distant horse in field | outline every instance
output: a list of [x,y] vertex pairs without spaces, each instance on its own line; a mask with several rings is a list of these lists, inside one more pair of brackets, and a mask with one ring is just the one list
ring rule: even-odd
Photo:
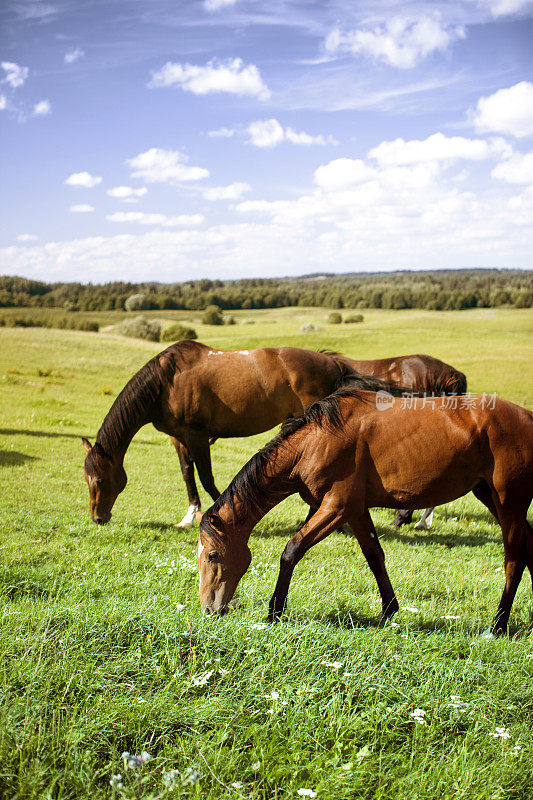
[[294,567],[307,551],[341,525],[349,524],[376,579],[382,602],[382,619],[390,616],[400,608],[385,567],[385,558],[368,509],[375,507],[415,509],[449,502],[471,491],[490,510],[502,528],[505,555],[505,586],[490,634],[505,633],[514,596],[526,564],[533,578],[533,530],[527,521],[527,512],[533,496],[533,413],[509,402],[494,398],[487,405],[485,396],[470,396],[468,405],[443,403],[435,409],[426,406],[423,399],[410,398],[409,406],[396,397],[386,411],[377,410],[374,379],[361,378],[312,405],[301,417],[284,422],[280,433],[244,466],[201,521],[197,552],[200,577],[200,599],[203,612],[223,614],[252,558],[247,542],[254,526],[268,511],[291,494],[298,493],[316,512],[287,543],[282,555],[278,580],[268,609],[271,621],[283,612]]
[[201,506],[194,475],[195,465],[202,484],[214,501],[220,495],[213,478],[209,442],[220,437],[250,436],[270,429],[289,417],[299,415],[312,403],[330,394],[355,376],[362,365],[391,382],[407,381],[405,388],[438,394],[465,391],[467,381],[462,373],[430,356],[407,356],[373,362],[356,362],[340,354],[310,351],[297,348],[264,348],[252,350],[226,351],[217,350],[195,341],[183,341],[172,345],[154,357],[135,374],[117,397],[98,432],[94,448],[85,437],[83,443],[86,450],[85,476],[89,486],[91,516],[95,522],[105,523],[111,518],[111,510],[118,495],[125,487],[127,479],[123,464],[124,456],[135,433],[150,421],[157,429],[169,435],[177,451],[189,498],[189,510],[180,525],[184,527],[192,525]]

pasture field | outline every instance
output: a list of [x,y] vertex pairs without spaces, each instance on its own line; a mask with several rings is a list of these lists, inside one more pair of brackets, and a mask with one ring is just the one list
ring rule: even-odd
[[[524,576],[514,603],[509,636],[493,642],[479,637],[493,617],[503,586],[503,552],[499,527],[472,494],[437,510],[431,533],[391,529],[392,510],[374,510],[373,515],[387,558],[388,570],[402,609],[392,624],[378,628],[379,592],[354,538],[338,532],[312,550],[297,567],[289,596],[289,612],[280,624],[264,624],[283,546],[307,513],[301,501],[292,497],[271,511],[249,539],[254,561],[239,588],[238,607],[223,620],[200,616],[195,555],[197,531],[175,529],[188,506],[174,451],[164,436],[147,426],[136,436],[124,460],[130,483],[115,505],[112,523],[102,528],[90,522],[80,436],[93,438],[114,398],[130,376],[164,345],[100,334],[38,329],[0,329],[0,515],[0,585],[2,616],[0,639],[0,797],[12,800],[99,800],[112,797],[283,800],[308,796],[328,800],[533,800],[533,599],[529,574]],[[495,392],[529,407],[533,406],[533,313],[528,310],[483,310],[456,312],[365,311],[363,324],[328,326],[325,308],[236,312],[237,326],[208,327],[197,324],[201,312],[150,314],[193,323],[200,341],[225,349],[284,344],[337,350],[362,358],[426,351],[465,371],[471,391]],[[246,439],[219,441],[213,447],[214,472],[220,489],[272,433]],[[201,774],[197,783],[183,781],[167,794],[162,775],[173,769],[184,775],[189,766]],[[139,773],[124,770],[121,752],[152,754]],[[311,321],[323,331],[299,336],[298,329]],[[114,791],[108,781],[121,772],[125,788]]]

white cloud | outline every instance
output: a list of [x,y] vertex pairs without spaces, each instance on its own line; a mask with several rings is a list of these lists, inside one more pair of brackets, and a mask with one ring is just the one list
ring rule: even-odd
[[227,93],[252,96],[262,100],[268,99],[270,92],[261,77],[258,68],[252,64],[246,66],[240,57],[223,61],[210,60],[205,66],[168,62],[158,71],[153,73],[149,87],[164,87],[176,85],[199,96],[214,93]]
[[27,242],[34,241],[38,240],[39,236],[32,234],[25,233],[23,234],[19,234],[16,239],[20,242]]
[[160,213],[128,212],[117,212],[106,216],[109,221],[123,223],[137,223],[145,225],[168,227],[184,226],[191,227],[197,226],[201,224],[205,221],[205,217],[200,214],[184,214],[176,216],[170,216]]
[[148,190],[144,187],[136,189],[128,186],[121,185],[107,190],[108,195],[119,199],[125,202],[130,203],[138,202],[140,198],[146,195]]
[[346,188],[375,178],[376,174],[375,169],[369,166],[359,159],[339,158],[317,168],[314,174],[314,181],[318,186],[327,191],[332,191],[341,190]]
[[488,6],[493,16],[497,17],[505,15],[517,14],[517,13],[529,11],[533,8],[533,3],[529,0],[485,0],[484,4]]
[[12,62],[1,62],[1,65],[6,74],[4,80],[8,84],[14,89],[22,86],[27,78],[29,73],[29,68],[20,66]]
[[235,5],[238,0],[204,0],[204,7],[209,11],[216,11],[220,9]]
[[69,211],[73,213],[89,213],[95,210],[94,206],[87,204],[78,204],[70,206]]
[[368,156],[378,161],[380,165],[404,165],[430,161],[449,161],[458,159],[475,160],[481,160],[496,156],[510,154],[511,150],[510,146],[502,138],[496,138],[488,140],[470,139],[458,136],[448,137],[439,132],[429,136],[424,140],[414,140],[406,141],[400,138],[390,141],[385,141],[369,151]]
[[102,182],[102,177],[92,175],[86,171],[77,173],[73,173],[65,180],[65,184],[74,187],[92,188],[94,187]]
[[355,56],[364,56],[379,60],[399,69],[410,69],[423,59],[437,51],[445,51],[456,40],[465,36],[464,27],[447,27],[441,24],[439,15],[421,16],[417,19],[397,16],[382,24],[376,26],[370,30],[361,29],[345,32],[336,27],[325,40],[325,48],[330,53],[349,53]]
[[33,116],[43,116],[47,115],[51,113],[51,103],[47,100],[42,100],[34,105],[33,110]]
[[224,200],[236,200],[241,198],[246,193],[251,190],[251,186],[249,184],[242,182],[235,182],[229,185],[217,187],[206,188],[203,192],[204,198],[211,201]]
[[508,88],[498,90],[493,94],[479,99],[473,115],[473,120],[475,127],[478,131],[493,131],[518,137],[533,136],[533,82],[522,81]]
[[208,132],[208,136],[213,138],[217,137],[226,138],[231,138],[236,134],[236,130],[223,127],[218,129],[214,130]]
[[304,132],[298,132],[290,127],[283,128],[277,119],[272,118],[267,120],[260,120],[252,122],[247,129],[248,138],[248,142],[254,146],[264,148],[273,147],[285,141],[289,142],[296,145],[306,146],[313,145],[333,145],[339,143],[331,136],[324,137],[322,134],[314,136]]
[[533,151],[525,154],[519,153],[513,153],[511,157],[500,162],[493,170],[491,174],[494,178],[500,179],[512,184],[533,183]]
[[0,110],[5,110],[7,107],[7,99],[4,95],[0,95]]
[[75,48],[66,52],[64,56],[64,64],[71,64],[76,62],[82,58],[86,54],[83,50],[79,48]]
[[188,157],[180,151],[167,150],[160,148],[152,148],[126,161],[133,169],[132,176],[140,178],[150,183],[160,182],[173,183],[196,181],[209,176],[209,171],[204,168],[187,165]]

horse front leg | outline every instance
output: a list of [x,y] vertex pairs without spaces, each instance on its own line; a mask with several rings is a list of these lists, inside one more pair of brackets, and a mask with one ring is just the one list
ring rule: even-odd
[[187,449],[177,438],[171,436],[170,439],[175,448],[179,458],[182,475],[186,486],[189,504],[187,512],[181,521],[177,525],[177,527],[184,528],[194,527],[195,521],[195,513],[201,509],[201,504],[195,479],[194,470],[194,462]]
[[352,516],[348,519],[348,523],[351,527],[377,583],[381,598],[382,606],[381,623],[399,610],[399,605],[385,566],[385,555],[380,543],[369,511],[366,509],[363,513]]
[[313,514],[298,532],[288,542],[282,554],[280,561],[280,570],[275,589],[270,601],[268,618],[270,622],[280,617],[286,607],[288,591],[293,572],[296,565],[310,548],[329,535],[338,525],[344,515],[344,509],[337,506],[325,505],[323,504]]
[[198,473],[198,476],[203,487],[208,493],[214,501],[221,495],[215,484],[212,470],[210,448],[208,435],[194,432],[187,435],[187,445]]

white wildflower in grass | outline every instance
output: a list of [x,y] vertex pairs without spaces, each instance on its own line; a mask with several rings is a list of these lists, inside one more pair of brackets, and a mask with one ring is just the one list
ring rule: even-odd
[[260,769],[261,763],[262,762],[258,761],[251,765],[251,768],[254,772]]
[[230,670],[228,670],[224,668],[219,667],[218,671],[220,675],[225,676],[229,674]]
[[322,661],[321,664],[338,670],[338,669],[342,668],[343,664],[342,662],[336,661],[330,662],[326,661]]
[[279,700],[280,696],[278,692],[274,691],[268,695],[264,696],[268,699],[270,699],[274,701]]
[[499,738],[506,739],[510,738],[510,734],[509,730],[504,727],[498,727],[497,725],[494,732],[490,732],[488,735],[495,738]]
[[396,622],[391,622],[389,627],[400,628],[400,624]]
[[199,780],[201,776],[199,772],[193,768],[187,767],[185,771],[185,776],[183,779],[183,784],[188,784],[195,785]]
[[267,623],[256,623],[251,626],[252,631],[253,630],[263,630],[267,628],[268,627]]
[[460,619],[460,617],[459,615],[455,615],[447,614],[441,616],[441,619],[452,620]]
[[316,798],[318,794],[314,791],[310,789],[306,788],[300,788],[296,791],[298,795],[303,797]]
[[178,769],[172,769],[168,772],[163,774],[163,782],[166,788],[170,791],[172,791],[176,788],[181,785],[181,775]]
[[533,659],[533,653],[529,654],[528,655],[527,653],[526,658],[531,659]]
[[109,782],[113,790],[119,790],[123,788],[122,775],[120,774],[113,774]]
[[243,788],[243,783],[239,781],[236,781],[231,783],[231,786],[236,789],[240,789]]
[[182,603],[177,603],[176,606],[177,611],[180,612],[184,610],[185,610],[185,605],[181,604]]
[[469,707],[469,703],[462,700],[459,696],[455,695],[451,695],[449,699],[453,702],[448,703],[448,707],[452,708],[456,710],[465,711]]
[[419,609],[415,607],[411,607],[405,606],[406,607],[402,607],[401,606],[402,610],[407,611],[411,613],[419,613]]
[[139,755],[131,754],[126,751],[122,753],[122,758],[124,762],[125,770],[129,769],[134,770],[142,766],[146,763],[152,759],[152,757],[148,752],[144,751]]
[[192,682],[194,686],[203,686],[207,684],[207,683],[214,673],[214,670],[209,670],[195,677]]
[[422,725],[426,724],[425,718],[426,714],[425,710],[418,708],[411,712],[410,716],[418,723]]
[[517,756],[522,749],[522,746],[518,744],[515,744],[511,750],[510,752],[512,756],[513,755]]

